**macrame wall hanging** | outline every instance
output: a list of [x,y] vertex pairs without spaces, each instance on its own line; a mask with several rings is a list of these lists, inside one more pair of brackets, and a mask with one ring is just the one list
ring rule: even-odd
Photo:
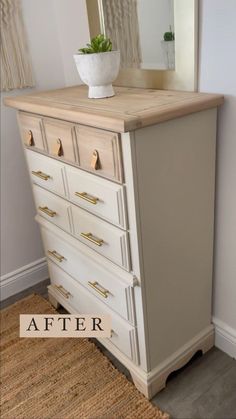
[[13,89],[17,89],[34,86],[31,63],[27,42],[22,13],[20,0],[0,0],[1,4],[1,63],[0,61],[1,69],[1,91],[7,91]]
[[139,68],[142,60],[141,53],[137,7],[137,0],[102,0],[105,31],[106,35],[112,40],[113,48],[120,50],[121,58],[121,68]]

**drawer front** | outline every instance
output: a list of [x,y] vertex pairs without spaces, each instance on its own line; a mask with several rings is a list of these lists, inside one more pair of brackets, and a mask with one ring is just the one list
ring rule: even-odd
[[57,193],[63,196],[65,195],[65,188],[63,174],[63,166],[58,162],[48,157],[43,155],[27,149],[26,154],[28,165],[31,177],[33,182],[49,190]]
[[51,155],[68,161],[75,162],[76,160],[76,155],[75,130],[74,125],[70,123],[52,119],[50,118],[44,118],[44,126],[45,132],[48,151]]
[[33,185],[33,189],[35,202],[38,214],[42,216],[54,224],[69,232],[71,231],[69,217],[69,208],[70,204],[66,201],[59,197],[47,191],[36,185]]
[[20,129],[22,140],[25,145],[25,146],[35,148],[41,150],[45,150],[45,146],[44,142],[43,133],[42,119],[40,116],[28,114],[23,112],[19,112],[18,115],[18,121]]
[[111,310],[96,298],[70,276],[53,263],[49,261],[49,271],[51,283],[51,287],[54,295],[63,306],[63,303],[66,309],[68,304],[74,313],[79,314],[91,314],[110,315],[112,320],[112,335],[109,339],[117,348],[136,363],[138,363],[138,355],[137,342],[136,329]]
[[128,233],[117,228],[104,221],[103,221],[96,217],[73,205],[71,207],[73,233],[79,240],[101,254],[127,270],[130,270],[130,264],[128,240]]
[[79,163],[81,167],[98,175],[122,182],[122,169],[121,160],[120,143],[118,134],[111,132],[79,125],[76,125],[76,131],[79,154]]
[[42,235],[46,256],[83,285],[95,296],[127,320],[134,324],[134,312],[133,287],[129,285],[101,266],[93,261],[87,256],[74,247],[69,244],[65,241],[45,228],[41,227]]
[[96,214],[109,221],[126,229],[126,217],[124,191],[124,187],[115,183],[102,179],[78,169],[66,165],[66,175],[70,200],[82,207],[95,214]]

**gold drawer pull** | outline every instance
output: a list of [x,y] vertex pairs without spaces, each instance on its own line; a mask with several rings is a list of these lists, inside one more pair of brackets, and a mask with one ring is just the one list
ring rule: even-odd
[[27,138],[26,142],[27,140],[27,145],[30,146],[30,147],[35,145],[34,140],[33,134],[31,130],[29,130],[27,134]]
[[65,257],[61,255],[57,252],[54,249],[53,251],[49,250],[48,249],[48,253],[47,251],[48,255],[49,255],[58,261],[61,262],[66,259],[65,258]]
[[105,242],[101,239],[97,238],[96,237],[91,234],[93,233],[82,233],[84,232],[80,233],[81,236],[87,240],[93,243],[98,246],[103,246],[101,245]]
[[38,209],[47,215],[51,217],[54,217],[57,213],[54,211],[45,206],[46,207],[43,207],[39,206]]
[[82,199],[83,199],[88,202],[92,204],[95,204],[96,205],[99,200],[99,198],[95,197],[94,197],[90,195],[85,192],[75,192],[75,195]]
[[70,292],[69,292],[66,290],[65,289],[63,286],[59,285],[53,285],[56,290],[64,296],[62,297],[66,297],[64,298],[69,299],[70,295],[71,296]]
[[88,285],[92,288],[104,298],[108,298],[108,294],[110,293],[109,290],[106,289],[102,287],[99,283],[95,281],[96,282],[92,282],[88,281]]
[[32,171],[31,173],[35,176],[40,178],[41,179],[45,180],[46,182],[49,178],[50,179],[51,176],[46,174],[41,171]]

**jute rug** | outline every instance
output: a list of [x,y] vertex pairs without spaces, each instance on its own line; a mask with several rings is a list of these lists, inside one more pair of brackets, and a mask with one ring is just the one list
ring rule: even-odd
[[124,418],[147,419],[151,418],[166,419],[170,417],[151,404],[109,361],[92,342],[82,338],[39,339],[19,338],[19,314],[48,314],[56,312],[49,302],[37,295],[32,295],[3,310],[1,316],[1,419],[21,419],[108,418]]

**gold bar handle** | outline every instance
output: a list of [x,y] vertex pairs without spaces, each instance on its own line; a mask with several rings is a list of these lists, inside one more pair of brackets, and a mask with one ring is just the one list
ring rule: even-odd
[[104,298],[108,298],[108,294],[110,293],[109,290],[106,289],[102,287],[99,283],[95,281],[96,282],[92,282],[88,281],[88,285],[92,288]]
[[66,297],[64,298],[69,299],[70,295],[71,296],[70,292],[67,291],[63,286],[59,285],[53,285],[56,290],[64,296],[62,297]]
[[83,199],[88,202],[92,204],[96,205],[99,200],[99,198],[95,197],[94,197],[90,195],[85,192],[75,192],[75,195],[82,199]]
[[50,179],[51,176],[46,174],[41,171],[32,171],[31,173],[35,176],[40,178],[41,179],[45,180],[46,182],[49,178]]
[[46,207],[43,207],[39,206],[38,209],[47,215],[51,217],[54,217],[57,213],[54,211],[45,206]]
[[58,261],[61,262],[66,259],[65,258],[65,257],[61,255],[57,252],[54,249],[53,251],[49,250],[47,251],[48,255],[52,257]]
[[98,246],[103,246],[101,245],[105,242],[101,239],[97,238],[96,237],[91,234],[93,233],[82,233],[84,232],[80,233],[81,236],[87,240]]

